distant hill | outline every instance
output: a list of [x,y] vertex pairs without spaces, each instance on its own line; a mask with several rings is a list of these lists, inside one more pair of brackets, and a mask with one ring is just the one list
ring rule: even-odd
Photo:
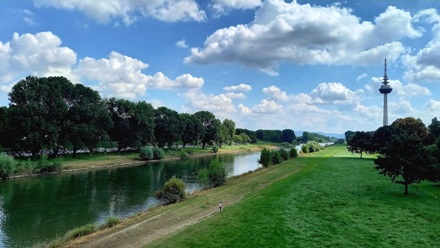
[[[334,133],[315,132],[314,132],[306,131],[310,133],[315,133],[325,136],[337,138],[345,138],[345,134],[344,133],[340,134]],[[296,137],[302,136],[304,131],[294,131],[296,136],[298,136]]]

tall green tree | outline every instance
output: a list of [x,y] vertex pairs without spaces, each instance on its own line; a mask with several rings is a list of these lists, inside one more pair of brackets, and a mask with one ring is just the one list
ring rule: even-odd
[[350,152],[359,152],[360,154],[361,159],[362,157],[364,152],[370,152],[371,150],[373,139],[373,132],[370,132],[356,131],[349,141],[347,148]]
[[201,138],[202,148],[204,149],[207,144],[211,145],[218,140],[218,138],[220,131],[220,127],[221,123],[220,120],[216,119],[214,114],[210,112],[206,111],[199,111],[194,114],[198,119],[201,123],[203,128],[201,132]]
[[224,126],[225,136],[225,142],[230,145],[232,144],[235,133],[235,123],[234,121],[229,119],[225,119],[222,123],[222,126]]
[[296,139],[296,136],[293,130],[289,129],[285,129],[281,132],[282,140],[283,142],[287,142],[290,143]]
[[194,115],[186,113],[182,113],[180,114],[180,118],[183,128],[183,130],[181,140],[183,144],[184,149],[185,148],[187,144],[193,145],[197,145],[203,128],[202,124],[198,118]]
[[155,125],[155,140],[159,147],[163,148],[166,144],[170,147],[176,142],[180,140],[182,135],[183,128],[184,128],[180,120],[179,115],[176,111],[170,109],[165,107],[160,107],[154,111],[155,115],[154,119]]
[[16,149],[30,151],[34,157],[44,148],[49,150],[53,150],[55,154],[61,144],[60,139],[62,131],[62,124],[66,118],[68,111],[67,99],[74,86],[70,81],[63,77],[55,77],[41,78],[29,76],[17,83],[9,94],[10,106],[11,128]]
[[410,184],[417,183],[428,178],[433,161],[425,144],[429,134],[428,130],[421,120],[410,117],[399,119],[393,122],[390,129],[382,133],[384,141],[379,150],[379,156],[374,162],[380,174],[390,177],[392,182],[404,185],[405,188],[404,193],[408,195],[408,187]]

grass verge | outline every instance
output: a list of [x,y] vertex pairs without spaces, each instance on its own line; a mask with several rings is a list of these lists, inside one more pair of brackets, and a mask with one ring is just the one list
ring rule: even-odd
[[440,220],[440,186],[429,183],[411,186],[409,195],[405,196],[401,185],[392,184],[389,178],[378,175],[374,169],[372,157],[361,159],[347,152],[343,146],[334,146],[320,152],[311,154],[284,163],[279,166],[289,168],[302,167],[301,171],[276,182],[232,205],[226,206],[223,212],[214,215],[188,227],[180,229],[171,235],[166,235],[151,243],[144,243],[145,247],[436,247],[440,242],[439,224]]

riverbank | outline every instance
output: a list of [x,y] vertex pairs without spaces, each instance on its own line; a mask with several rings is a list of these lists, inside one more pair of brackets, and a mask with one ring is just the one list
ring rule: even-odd
[[[117,167],[135,166],[140,164],[155,163],[162,161],[169,161],[181,159],[180,154],[180,149],[165,149],[165,155],[163,159],[157,160],[141,161],[139,158],[139,153],[132,152],[120,153],[97,153],[92,155],[82,154],[75,158],[67,158],[63,160],[61,172],[53,172],[48,174],[70,173],[74,173],[89,170],[95,170],[112,168]],[[236,145],[225,145],[219,149],[217,153],[213,153],[211,149],[193,148],[193,153],[190,158],[219,155],[224,154],[235,154],[251,152],[257,152],[261,150],[265,147],[269,149],[274,149],[277,145],[266,143],[260,144]],[[41,176],[43,174],[32,174],[23,172],[9,177],[12,179],[18,179]]]
[[[440,220],[440,210],[439,205],[440,189],[437,184],[425,183],[411,186],[410,195],[404,197],[402,186],[390,183],[389,178],[378,175],[371,158],[361,159],[347,152],[345,147],[333,146],[317,153],[302,155],[298,158],[231,180],[224,186],[214,189],[196,193],[187,200],[173,205],[159,207],[125,220],[111,229],[104,230],[69,242],[63,247],[227,247],[240,245],[247,247],[345,247],[370,246],[377,247],[436,246],[440,241],[437,225]],[[225,211],[219,212],[217,204],[221,199]]]

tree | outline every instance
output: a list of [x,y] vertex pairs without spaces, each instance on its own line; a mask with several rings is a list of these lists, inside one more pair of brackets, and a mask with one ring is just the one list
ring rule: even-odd
[[428,136],[428,130],[420,119],[415,119],[411,117],[402,119],[398,119],[392,123],[391,127],[381,134],[384,140],[379,150],[379,157],[374,162],[379,173],[383,175],[391,178],[392,182],[405,185],[405,194],[408,194],[408,185],[422,181],[428,177],[430,170],[429,170],[433,162],[428,150],[424,144]]
[[73,153],[75,158],[77,150],[83,147],[89,148],[90,152],[96,147],[99,142],[108,139],[108,132],[113,125],[112,121],[105,105],[98,92],[91,89],[80,84],[76,84],[72,90],[72,94],[68,97],[68,110],[67,117],[62,124],[62,130],[61,139],[63,144],[71,143],[73,146]]
[[56,154],[61,142],[60,138],[62,134],[62,123],[67,119],[66,116],[69,108],[68,101],[74,86],[70,81],[63,77],[55,77],[41,78],[29,76],[17,83],[9,94],[10,103],[11,131],[14,135],[13,138],[16,145],[15,149],[26,150],[31,152],[33,157],[37,155],[43,147],[52,151]]
[[372,137],[373,132],[368,132],[358,131],[354,133],[354,134],[351,138],[348,144],[347,149],[351,152],[359,152],[360,154],[361,159],[362,157],[363,152],[367,152],[371,151],[372,143],[373,135]]
[[285,142],[286,142],[290,143],[296,139],[296,136],[293,130],[289,129],[286,129],[281,132],[282,137],[282,141]]
[[209,188],[216,187],[220,186],[225,184],[227,180],[227,171],[225,165],[219,161],[218,157],[216,156],[215,158],[211,160],[207,169],[201,169],[198,174],[198,177],[202,184]]
[[437,117],[436,117],[434,118],[433,118],[431,123],[428,127],[430,133],[433,135],[434,139],[438,138],[439,136],[440,138],[440,121],[437,120]]
[[194,145],[198,144],[203,127],[201,122],[200,121],[195,115],[191,115],[186,113],[182,113],[181,115],[180,113],[180,120],[182,124],[183,130],[181,138],[182,143],[184,148],[186,147],[186,144]]
[[155,127],[154,132],[155,136],[155,140],[159,147],[163,148],[166,143],[168,147],[172,147],[173,144],[181,139],[182,132],[184,128],[180,121],[179,114],[175,111],[165,107],[158,107],[154,112],[154,119]]
[[222,124],[222,127],[223,125],[226,132],[225,138],[226,136],[225,142],[230,145],[231,145],[235,134],[235,122],[231,120],[227,119],[225,119]]
[[204,149],[207,144],[211,145],[213,141],[217,141],[219,136],[221,123],[220,120],[216,119],[214,115],[211,113],[207,111],[199,111],[194,114],[198,119],[201,123],[203,128],[202,128],[200,137],[201,137],[202,148]]
[[164,184],[163,188],[156,192],[156,197],[165,201],[166,204],[170,204],[175,203],[186,198],[186,186],[183,180],[175,177],[174,175],[173,177]]
[[260,158],[257,162],[263,165],[263,167],[267,167],[272,164],[272,156],[271,151],[265,148],[261,151]]

